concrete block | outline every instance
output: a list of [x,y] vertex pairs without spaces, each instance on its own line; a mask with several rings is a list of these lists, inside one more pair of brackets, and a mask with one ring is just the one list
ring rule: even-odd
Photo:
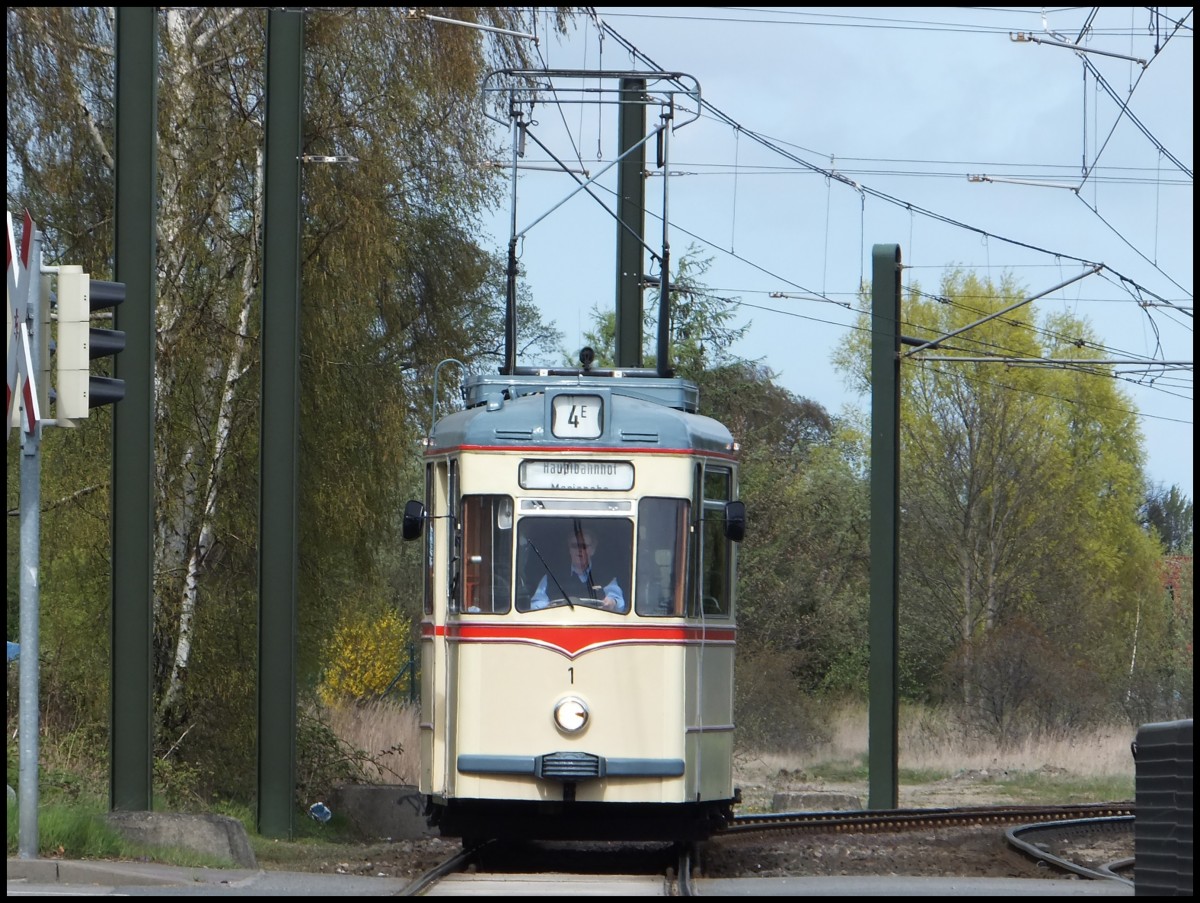
[[257,868],[257,863],[243,824],[235,818],[212,814],[198,814],[118,811],[107,814],[108,823],[128,841],[154,847],[179,848],[210,856],[240,868]]
[[329,805],[335,817],[342,815],[363,837],[397,839],[414,839],[437,834],[427,823],[424,813],[424,801],[417,788],[409,785],[383,785],[346,784],[336,787]]

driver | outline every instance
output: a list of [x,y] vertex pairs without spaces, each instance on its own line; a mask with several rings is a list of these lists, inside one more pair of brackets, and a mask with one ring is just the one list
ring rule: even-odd
[[[570,575],[558,589],[573,596],[595,599],[601,609],[622,613],[627,610],[624,594],[615,578],[602,586],[595,575],[600,572],[594,561],[594,555],[597,549],[596,537],[589,529],[575,530],[569,537],[567,543],[570,562]],[[534,610],[546,608],[551,604],[547,589],[549,575],[543,575],[531,597],[530,608]]]

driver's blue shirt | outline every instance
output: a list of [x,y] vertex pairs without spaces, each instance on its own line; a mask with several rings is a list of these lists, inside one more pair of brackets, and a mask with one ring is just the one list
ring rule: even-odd
[[[548,576],[543,576],[540,581],[531,598],[530,605],[531,610],[543,609],[549,607],[550,601],[547,591]],[[615,579],[603,587],[601,599],[606,596],[612,598],[615,604],[614,611],[622,613],[626,611],[626,604],[622,591]],[[590,572],[579,573],[573,569],[572,574],[581,584],[580,596],[592,596]]]

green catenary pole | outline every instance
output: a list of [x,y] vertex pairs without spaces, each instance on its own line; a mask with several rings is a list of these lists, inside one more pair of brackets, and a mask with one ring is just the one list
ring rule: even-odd
[[899,463],[901,254],[898,245],[875,245],[873,249],[871,353],[872,412],[871,417],[870,534],[869,809],[895,809],[898,805],[898,494]]
[[289,839],[293,833],[295,771],[298,532],[297,497],[298,472],[301,155],[303,79],[303,14],[295,10],[274,10],[268,13],[263,304],[261,339],[262,392],[261,403],[259,559],[258,826],[262,835]]
[[147,811],[152,808],[153,725],[152,662],[154,413],[152,376],[155,364],[157,154],[157,9],[120,7],[116,11],[115,279],[126,284],[126,300],[114,310],[114,326],[127,334],[124,350],[114,358],[114,376],[125,381],[125,397],[113,407],[112,515],[111,730],[110,805],[113,810]]
[[642,364],[642,314],[645,183],[645,79],[623,78],[621,82],[621,102],[619,106],[619,155],[623,155],[636,145],[638,149],[622,158],[618,165],[617,286],[615,345],[615,365],[621,368],[640,368]]

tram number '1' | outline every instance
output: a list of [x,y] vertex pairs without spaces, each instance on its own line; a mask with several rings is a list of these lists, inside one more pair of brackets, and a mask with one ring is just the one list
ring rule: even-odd
[[574,670],[572,666],[568,668],[569,679],[569,683],[573,685],[574,681]]

